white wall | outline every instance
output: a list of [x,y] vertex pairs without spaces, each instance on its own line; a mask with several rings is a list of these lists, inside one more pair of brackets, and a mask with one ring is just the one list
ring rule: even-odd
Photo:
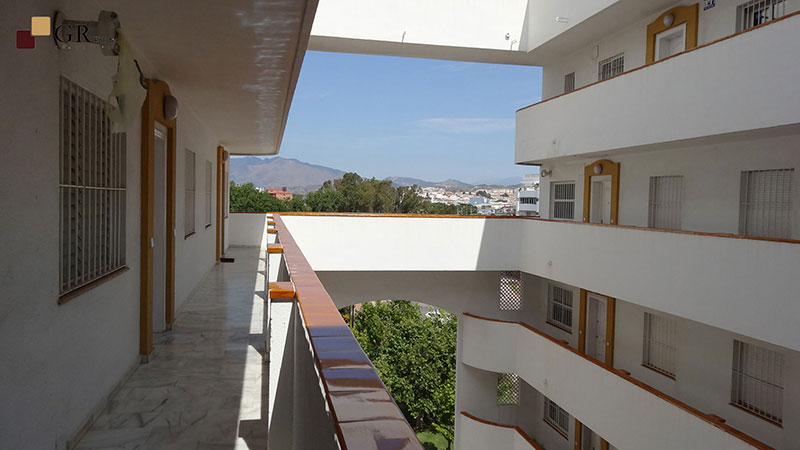
[[459,445],[459,450],[483,450],[489,448],[498,448],[512,450],[532,450],[535,448],[523,438],[515,429],[495,426],[478,421],[471,418],[462,416],[460,426],[457,430]]
[[[57,51],[50,37],[37,37],[35,50],[16,50],[13,43],[15,29],[29,29],[31,14],[47,15],[59,8],[68,18],[96,20],[99,10],[87,3],[34,0],[22,3],[5,3],[0,9],[0,23],[10,38],[0,51],[3,64],[0,96],[3,100],[1,131],[4,163],[0,168],[0,206],[5,212],[0,220],[3,240],[0,262],[0,361],[0,398],[4,398],[0,411],[0,449],[62,449],[138,359],[139,321],[140,120],[133,121],[127,134],[126,261],[129,271],[60,306],[56,303],[59,296],[59,78],[61,74],[104,98],[111,89],[111,77],[116,70],[117,58],[102,56],[96,46],[76,45],[71,52]],[[213,228],[202,229],[202,189],[197,195],[199,233],[191,240],[177,242],[177,305],[181,304],[198,280],[213,266],[214,251]],[[200,162],[213,157],[217,142],[204,128],[194,123],[190,112],[182,108],[178,123],[177,233],[183,227],[183,149],[189,147],[198,154],[198,187],[204,173]],[[146,72],[148,67],[146,55],[136,55]]]

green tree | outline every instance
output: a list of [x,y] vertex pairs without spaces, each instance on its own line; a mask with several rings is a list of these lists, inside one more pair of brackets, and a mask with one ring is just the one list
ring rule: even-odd
[[397,187],[397,212],[405,214],[419,213],[424,200],[417,192],[419,189],[417,185],[411,186]]
[[306,196],[305,201],[308,210],[315,212],[335,212],[340,211],[340,207],[342,200],[342,195],[339,191],[332,188],[323,186],[323,187],[316,191],[311,192]]
[[354,317],[354,334],[367,355],[374,365],[387,388],[416,431],[431,431],[441,434],[452,443],[454,420],[457,319],[454,315],[443,311],[438,315],[422,317],[418,306],[406,301],[389,301],[364,304]]

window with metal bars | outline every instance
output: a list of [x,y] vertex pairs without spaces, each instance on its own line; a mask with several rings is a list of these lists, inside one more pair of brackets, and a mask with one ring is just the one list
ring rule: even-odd
[[553,284],[548,284],[548,323],[571,332],[572,328],[573,304],[573,290]]
[[564,92],[567,93],[572,91],[575,90],[575,73],[573,72],[566,75],[565,74],[564,83]]
[[497,392],[497,405],[501,406],[512,405],[518,405],[520,398],[520,380],[518,375],[514,373],[498,373]]
[[534,197],[524,197],[520,198],[520,203],[523,204],[537,204],[538,202],[538,198]]
[[656,176],[650,178],[648,226],[652,228],[669,229],[673,229],[677,230],[681,229],[682,202],[683,192],[683,176]]
[[624,72],[624,53],[619,54],[605,59],[599,62],[598,67],[598,80],[601,81],[618,75]]
[[212,177],[213,167],[211,161],[206,161],[205,168],[206,181],[205,184],[205,223],[206,227],[210,227],[212,223],[212,188],[213,184]]
[[737,32],[742,31],[783,16],[785,13],[785,0],[751,0],[742,4],[737,7],[737,23],[736,28]]
[[569,436],[569,414],[562,408],[545,396],[544,401],[544,421],[552,426],[564,436]]
[[60,205],[59,262],[60,270],[59,291],[62,296],[125,266],[126,212],[126,133],[112,133],[108,110],[108,103],[100,97],[62,77],[60,81]]
[[194,152],[187,149],[185,151],[185,192],[184,213],[185,237],[189,236],[195,232],[196,182],[196,157]]
[[643,346],[643,365],[657,371],[674,378],[676,375],[676,356],[677,328],[676,321],[673,319],[645,312],[644,317]]
[[500,276],[499,305],[499,310],[522,310],[522,292],[521,275],[520,271],[501,271]]
[[775,170],[759,170],[742,172],[741,177],[740,202],[740,234],[759,237],[782,238],[790,238],[792,233],[791,227],[793,179],[794,169],[777,169]]
[[783,377],[784,361],[783,355],[756,345],[734,339],[731,403],[779,425],[782,425],[782,413],[784,381]]
[[567,182],[551,182],[551,218],[558,219],[574,220],[575,208],[575,181],[569,181]]

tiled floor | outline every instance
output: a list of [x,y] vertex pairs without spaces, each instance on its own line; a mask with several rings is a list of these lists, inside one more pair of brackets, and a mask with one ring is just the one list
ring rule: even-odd
[[267,366],[262,364],[263,341],[262,328],[264,277],[264,262],[258,248],[234,248],[227,253],[237,260],[232,264],[218,264],[180,309],[172,331],[155,336],[156,353],[150,362],[139,367],[114,398],[109,408],[95,423],[79,444],[78,450],[101,449],[115,449],[135,450],[267,449],[267,423],[268,387]]

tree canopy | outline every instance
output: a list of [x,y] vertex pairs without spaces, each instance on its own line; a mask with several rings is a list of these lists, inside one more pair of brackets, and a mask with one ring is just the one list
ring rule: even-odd
[[444,311],[422,317],[418,306],[407,301],[391,300],[363,304],[353,317],[353,333],[363,349],[376,368],[381,378],[398,405],[417,432],[437,433],[452,443],[454,432],[455,386],[457,324],[457,317]]
[[457,214],[466,215],[477,214],[477,207],[467,204],[454,205],[439,203],[433,203],[418,194],[419,189],[417,185],[396,187],[389,180],[365,179],[354,173],[347,173],[340,179],[326,181],[322,187],[303,196],[296,196],[291,200],[280,200],[260,191],[251,183],[239,185],[231,182],[230,195],[230,206],[232,212],[282,212],[286,211],[307,212],[353,212],[376,213],[431,214]]

